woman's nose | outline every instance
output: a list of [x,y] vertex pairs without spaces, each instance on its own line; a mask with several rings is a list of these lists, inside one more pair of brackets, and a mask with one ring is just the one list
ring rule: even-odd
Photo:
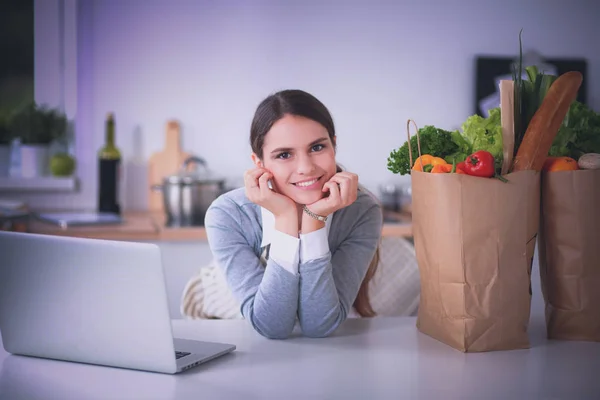
[[311,157],[307,155],[298,158],[297,169],[297,173],[306,175],[311,173],[314,171],[315,167],[314,163]]

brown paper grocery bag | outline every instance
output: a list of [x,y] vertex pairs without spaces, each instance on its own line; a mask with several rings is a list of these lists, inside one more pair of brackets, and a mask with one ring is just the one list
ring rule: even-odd
[[422,332],[452,347],[465,352],[476,352],[528,348],[529,344],[527,329],[530,315],[531,293],[531,269],[539,222],[540,202],[540,174],[535,171],[524,171],[504,175],[508,182],[459,174],[434,174],[411,170],[412,194],[412,219],[415,250],[421,278],[421,295],[416,327]]
[[542,190],[539,244],[540,277],[545,304],[547,335],[549,339],[596,341],[600,340],[600,170],[578,170],[576,171],[559,171],[543,173],[541,180]]

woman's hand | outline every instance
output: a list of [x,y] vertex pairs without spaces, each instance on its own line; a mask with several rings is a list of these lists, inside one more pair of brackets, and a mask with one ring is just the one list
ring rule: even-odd
[[358,175],[348,172],[339,172],[332,177],[323,187],[323,192],[328,192],[329,195],[307,206],[309,210],[318,215],[327,216],[338,210],[348,206],[356,200],[358,188]]
[[245,172],[244,180],[245,184],[246,195],[250,201],[270,211],[276,218],[285,215],[297,215],[295,202],[289,198],[270,189],[267,182],[274,177],[267,169],[258,167]]

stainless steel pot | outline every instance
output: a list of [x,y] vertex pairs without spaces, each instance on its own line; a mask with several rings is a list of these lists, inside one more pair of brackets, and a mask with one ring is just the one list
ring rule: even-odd
[[[204,225],[204,220],[207,209],[217,197],[225,192],[225,180],[215,176],[208,170],[206,163],[202,158],[191,156],[185,160],[178,174],[165,177],[162,185],[153,186],[154,190],[162,191],[164,208],[166,215],[166,226],[173,227],[198,226]],[[192,163],[196,164],[196,170],[189,171],[187,166]],[[201,172],[197,167],[202,166]]]

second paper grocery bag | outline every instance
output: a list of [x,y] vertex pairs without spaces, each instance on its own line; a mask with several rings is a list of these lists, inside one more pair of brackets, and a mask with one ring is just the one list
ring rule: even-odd
[[541,222],[539,240],[539,250],[541,285],[545,302],[545,313],[548,338],[562,340],[580,340],[600,342],[600,211],[598,207],[600,200],[600,170],[577,170],[542,173],[542,185]]

